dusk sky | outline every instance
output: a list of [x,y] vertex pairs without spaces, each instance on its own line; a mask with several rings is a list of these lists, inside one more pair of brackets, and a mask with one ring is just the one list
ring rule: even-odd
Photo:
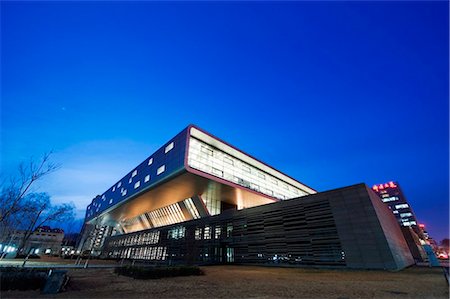
[[448,236],[449,186],[449,71],[448,2],[337,2],[130,2],[1,2],[1,172],[3,176],[13,175],[21,161],[54,149],[53,161],[61,163],[61,169],[41,183],[39,190],[48,192],[55,203],[74,202],[80,218],[94,196],[103,192],[191,122],[319,191],[323,191],[363,182],[370,186],[393,180],[399,182],[419,220],[438,241]]

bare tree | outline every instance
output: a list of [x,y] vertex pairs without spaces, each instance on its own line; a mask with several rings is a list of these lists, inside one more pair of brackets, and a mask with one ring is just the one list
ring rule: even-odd
[[59,165],[50,162],[50,158],[52,151],[43,155],[42,159],[39,162],[32,158],[26,163],[21,163],[18,168],[18,176],[11,177],[7,184],[5,179],[2,183],[0,194],[0,227],[7,227],[9,222],[11,222],[10,217],[14,218],[14,214],[19,213],[24,207],[23,202],[26,197],[32,192],[32,188],[36,182],[42,179],[42,178],[58,169]]
[[53,205],[51,204],[49,195],[45,193],[31,193],[26,197],[24,209],[22,211],[23,216],[26,226],[18,248],[18,254],[22,253],[27,242],[30,237],[37,228],[49,223],[60,223],[70,221],[74,219],[74,212],[75,208],[72,203],[68,204],[66,203],[59,205]]
[[[44,223],[59,219],[63,220],[66,215],[73,214],[73,205],[69,204],[65,204],[60,206],[52,206],[48,196],[38,193],[34,193],[36,183],[49,174],[57,170],[60,166],[51,162],[50,159],[52,152],[44,153],[41,159],[30,158],[28,162],[22,162],[18,167],[16,175],[11,176],[9,179],[3,178],[0,184],[0,239],[1,243],[9,246],[20,238],[21,239],[20,246],[22,248],[36,227]],[[19,232],[24,235],[19,237]],[[25,232],[21,231],[25,228]]]

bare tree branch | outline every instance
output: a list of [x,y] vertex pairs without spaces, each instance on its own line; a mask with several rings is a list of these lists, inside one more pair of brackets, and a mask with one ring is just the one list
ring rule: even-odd
[[56,206],[52,206],[48,194],[44,193],[33,193],[36,182],[60,168],[60,165],[50,162],[52,151],[44,154],[40,160],[37,160],[32,157],[27,162],[23,162],[18,166],[16,175],[9,178],[10,180],[2,179],[0,185],[0,241],[11,243],[14,239],[17,243],[17,235],[20,230],[21,239],[19,243],[19,252],[24,248],[26,243],[29,238],[37,228],[47,223],[52,222],[57,223],[74,217],[74,208],[73,204],[64,204]]
[[57,223],[61,223],[65,221],[68,221],[74,218],[74,212],[75,208],[73,204],[65,204],[54,206],[51,205],[50,198],[47,193],[32,193],[27,198],[26,204],[29,208],[24,211],[24,216],[27,220],[28,226],[24,232],[24,234],[19,246],[18,251],[20,253],[22,252],[28,240],[36,229],[50,222]]
[[0,227],[6,219],[12,214],[16,213],[21,207],[21,203],[30,191],[35,182],[41,179],[47,175],[57,170],[60,166],[49,161],[53,151],[49,152],[44,154],[40,162],[36,162],[32,157],[27,163],[21,163],[18,167],[19,181],[14,176],[10,180],[10,184],[1,186],[0,203]]

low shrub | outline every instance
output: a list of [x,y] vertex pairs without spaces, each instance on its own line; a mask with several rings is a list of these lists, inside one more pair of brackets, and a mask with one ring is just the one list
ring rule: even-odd
[[[40,259],[41,257],[39,255],[35,254],[31,254],[27,257],[30,259]],[[27,254],[18,254],[14,257],[17,259],[25,259],[27,256]]]
[[12,267],[6,267],[0,269],[0,285],[2,291],[9,290],[31,290],[42,289],[45,284],[47,276],[47,270],[37,269],[27,269]]
[[120,275],[128,276],[137,279],[157,279],[167,277],[185,276],[198,275],[204,275],[203,271],[199,267],[191,266],[165,267],[150,267],[128,266],[124,266],[122,267],[116,267],[114,272]]

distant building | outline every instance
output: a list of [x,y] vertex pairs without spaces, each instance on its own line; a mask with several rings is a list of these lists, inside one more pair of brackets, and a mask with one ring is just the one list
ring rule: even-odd
[[402,191],[398,182],[391,181],[387,183],[374,185],[372,188],[379,196],[384,203],[388,206],[396,218],[402,230],[404,236],[412,255],[416,262],[421,262],[426,261],[426,253],[422,246],[426,244],[427,238],[421,225],[419,225],[413,210]]
[[78,233],[67,233],[69,234],[65,234],[63,239],[62,241],[62,245],[65,246],[70,246],[75,247],[80,237],[80,234]]
[[[48,226],[43,226],[37,228],[30,236],[25,244],[23,253],[27,254],[30,253],[40,255],[59,255],[61,250],[62,241],[64,237],[64,232],[62,229],[56,228],[53,229]],[[13,243],[19,244],[24,237],[25,231],[18,231],[15,237],[15,242]]]
[[413,259],[396,219],[370,188],[362,184],[319,193],[315,190],[195,126],[190,125],[100,195],[96,196],[87,207],[81,238],[77,250],[107,258],[148,260],[154,263],[181,264],[235,263],[262,264],[315,265],[357,268],[400,269],[413,264]]
[[62,257],[72,256],[79,253],[79,252],[76,251],[76,245],[79,240],[81,234],[77,233],[68,233],[70,234],[65,234],[65,235],[62,241],[61,254]]

